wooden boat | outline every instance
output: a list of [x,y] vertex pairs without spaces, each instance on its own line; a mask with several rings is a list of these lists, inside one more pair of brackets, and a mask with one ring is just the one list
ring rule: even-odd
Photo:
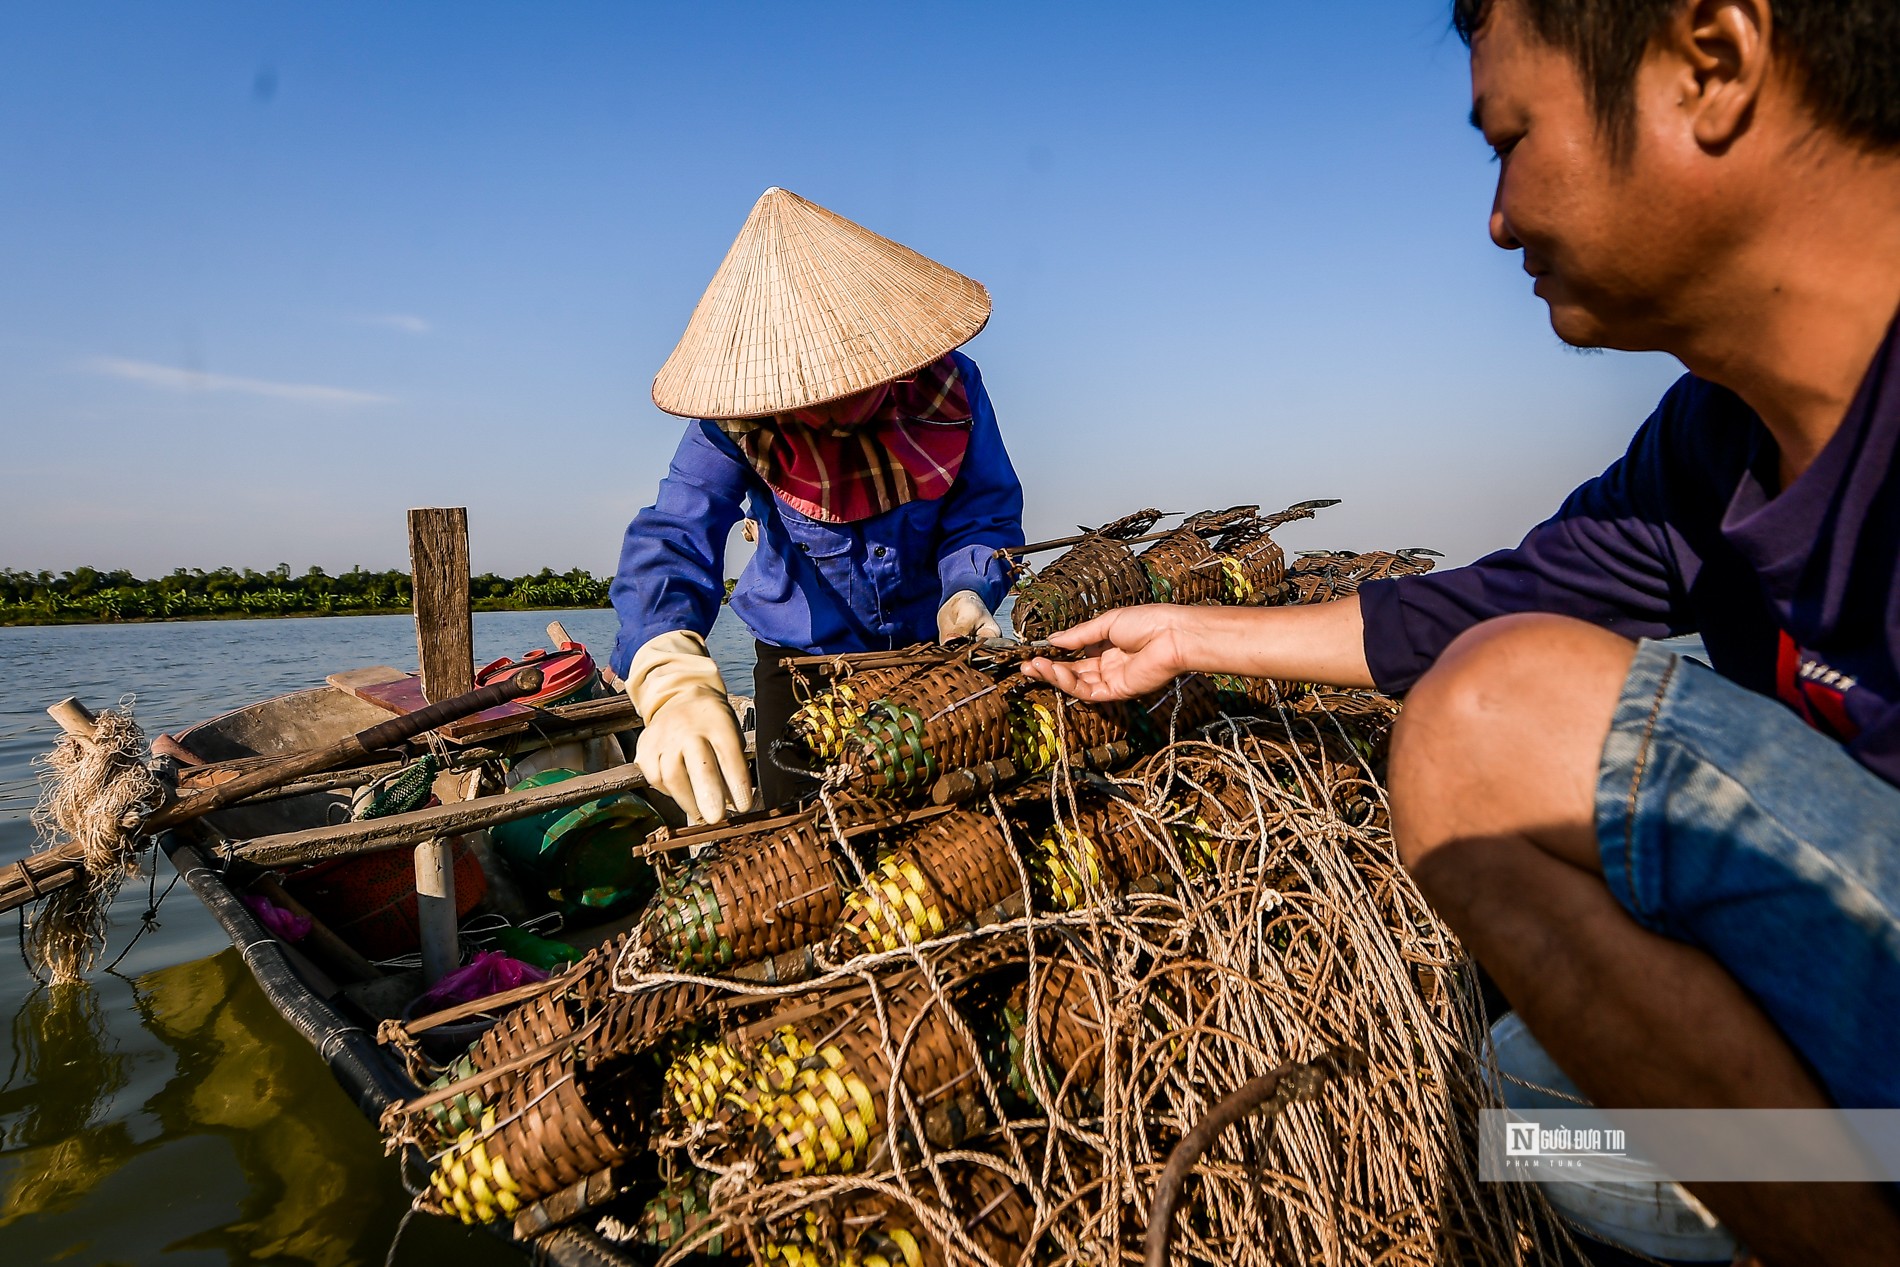
[[[293,944],[272,934],[243,899],[260,888],[282,900],[283,892],[271,872],[242,861],[222,862],[225,844],[323,827],[347,817],[352,789],[340,786],[236,805],[212,814],[202,826],[163,833],[160,846],[236,947],[269,1001],[312,1046],[364,1114],[376,1122],[391,1104],[416,1097],[422,1091],[391,1052],[376,1042],[378,1026],[399,1014],[422,989],[420,971],[378,973],[349,942],[324,926]],[[332,685],[285,695],[226,713],[175,735],[167,746],[179,759],[221,765],[320,747],[388,718],[388,713]],[[624,1248],[594,1234],[584,1222],[552,1228],[517,1243],[537,1260],[577,1267],[617,1267],[639,1261]],[[593,701],[568,710],[572,732],[608,733],[638,725],[623,699]],[[551,715],[542,713],[535,728],[483,739],[490,751],[546,741]],[[566,928],[563,938],[582,951],[626,928],[624,920],[592,928]],[[492,874],[491,884],[506,885],[506,875]],[[510,1235],[506,1223],[495,1225],[500,1235]],[[558,736],[562,718],[551,723]]]

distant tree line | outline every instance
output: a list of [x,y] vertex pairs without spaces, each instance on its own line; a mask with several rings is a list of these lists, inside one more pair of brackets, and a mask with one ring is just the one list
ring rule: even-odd
[[[139,579],[126,570],[101,571],[86,566],[66,572],[0,570],[0,625],[101,622],[131,620],[389,613],[408,610],[411,600],[410,575],[402,571],[367,571],[358,566],[332,577],[316,566],[295,577],[286,563],[268,571],[180,569],[156,579]],[[577,568],[561,574],[545,568],[533,575],[509,578],[492,573],[471,577],[471,595],[476,611],[607,607],[609,581]]]

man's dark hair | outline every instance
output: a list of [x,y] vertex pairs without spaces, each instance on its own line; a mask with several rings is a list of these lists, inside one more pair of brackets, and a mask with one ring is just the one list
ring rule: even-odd
[[[1773,47],[1799,66],[1804,99],[1821,124],[1878,149],[1900,148],[1900,0],[1772,0]],[[1594,113],[1618,149],[1629,143],[1634,128],[1634,77],[1650,44],[1689,0],[1502,0],[1516,6],[1539,38],[1570,55],[1578,65]],[[1453,27],[1468,45],[1484,24],[1498,0],[1453,0]]]

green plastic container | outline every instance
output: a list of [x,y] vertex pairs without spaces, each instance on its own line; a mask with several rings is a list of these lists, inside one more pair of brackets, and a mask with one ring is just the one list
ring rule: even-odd
[[[569,810],[556,810],[490,828],[490,843],[524,884],[547,895],[566,916],[583,916],[595,921],[621,913],[650,898],[658,884],[652,866],[633,852],[663,823],[659,815],[638,794],[626,793],[591,800]],[[552,768],[524,779],[514,790],[524,791],[581,777],[578,770]]]

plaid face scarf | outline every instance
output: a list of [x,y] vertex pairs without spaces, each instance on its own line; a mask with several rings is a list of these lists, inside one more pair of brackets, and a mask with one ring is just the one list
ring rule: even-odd
[[774,493],[799,512],[817,521],[845,523],[866,519],[912,501],[941,499],[955,482],[967,449],[973,419],[967,391],[955,361],[947,354],[910,377],[893,382],[861,419],[845,425],[804,420],[805,411],[762,418],[717,421]]

